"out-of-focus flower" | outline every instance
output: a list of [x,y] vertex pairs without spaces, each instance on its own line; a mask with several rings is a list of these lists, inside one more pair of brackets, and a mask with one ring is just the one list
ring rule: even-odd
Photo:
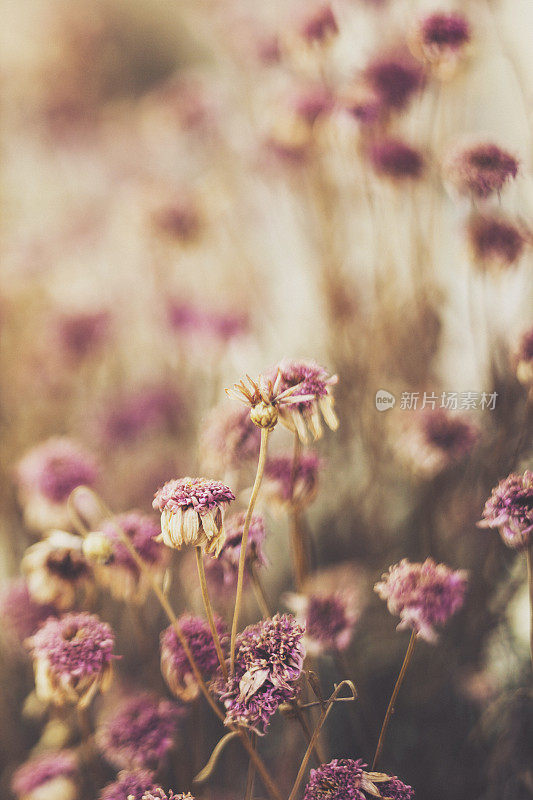
[[196,800],[191,793],[177,793],[177,794],[170,790],[166,793],[162,788],[158,787],[143,794],[140,800]]
[[203,462],[207,466],[224,470],[236,468],[249,461],[257,461],[260,443],[260,433],[257,426],[253,424],[248,408],[240,408],[227,404],[220,404],[211,411],[202,430],[200,448]]
[[273,501],[283,507],[291,506],[305,507],[313,501],[317,494],[321,462],[316,453],[312,451],[300,453],[295,470],[293,455],[280,455],[268,457],[265,468],[265,482],[264,489],[267,496]]
[[481,521],[477,523],[480,528],[498,528],[502,539],[507,546],[517,549],[523,549],[528,547],[533,529],[533,471],[526,470],[523,475],[512,473],[500,482],[492,491],[491,497],[486,501]]
[[161,525],[162,531],[160,539],[169,547],[180,549],[184,546],[198,546],[217,557],[223,545],[225,537],[223,519],[226,508],[236,498],[229,488],[221,482],[204,478],[194,478],[187,477],[169,481],[157,491],[152,506],[161,512]]
[[113,399],[106,402],[106,408],[99,422],[100,433],[106,444],[113,445],[128,445],[135,441],[145,432],[160,428],[183,412],[183,405],[180,397],[174,388],[165,384],[159,385],[144,386],[121,398]]
[[322,3],[308,10],[304,16],[300,19],[299,30],[300,35],[308,44],[318,43],[323,45],[329,42],[338,32],[338,26],[332,9],[329,3]]
[[280,421],[290,430],[297,433],[299,437],[305,444],[308,440],[308,430],[315,439],[322,437],[321,415],[331,431],[338,429],[338,420],[335,413],[332,387],[339,381],[336,375],[330,376],[325,368],[311,360],[290,360],[286,359],[281,361],[272,372],[277,375],[276,380],[280,392],[285,396],[290,392],[289,403],[280,405],[279,410]]
[[295,614],[298,621],[305,629],[304,642],[308,653],[315,656],[325,652],[341,652],[347,649],[353,636],[354,628],[359,616],[352,597],[340,592],[331,594],[323,593],[315,593],[307,595],[289,594],[285,597],[287,605]]
[[108,339],[111,323],[111,317],[108,311],[104,310],[80,311],[74,313],[62,314],[56,322],[57,336],[59,347],[68,359],[75,363],[97,351]]
[[27,583],[22,577],[11,581],[3,590],[0,596],[0,616],[2,620],[2,635],[6,637],[7,641],[17,646],[22,646],[25,640],[35,632],[39,626],[49,618],[58,615],[56,610],[52,605],[37,603],[29,591]]
[[78,763],[74,753],[67,750],[46,753],[30,760],[17,769],[12,779],[11,787],[18,800],[77,800],[79,789],[79,776]]
[[471,31],[469,23],[465,16],[458,12],[436,12],[430,14],[419,21],[415,27],[411,39],[411,48],[414,55],[429,64],[439,78],[447,78],[452,76],[461,60],[465,57],[465,51],[471,40]]
[[316,400],[316,393],[311,394],[304,391],[303,381],[295,381],[289,385],[287,380],[284,381],[281,369],[276,367],[271,377],[260,376],[257,382],[247,376],[248,384],[243,380],[226,391],[229,396],[234,397],[250,407],[250,417],[253,423],[259,427],[272,431],[278,420],[292,404],[305,405],[312,403]]
[[422,175],[424,168],[424,160],[420,151],[398,139],[387,139],[373,143],[369,152],[370,161],[376,173],[384,177],[399,181],[407,179],[418,179]]
[[510,220],[499,214],[476,214],[468,219],[467,230],[468,239],[474,259],[481,268],[494,267],[504,268],[515,264],[520,258],[529,239],[524,229]]
[[37,695],[42,701],[60,705],[67,703],[77,703],[83,707],[88,705],[98,690],[105,691],[111,683],[114,640],[114,636],[109,625],[100,621],[98,617],[87,613],[69,613],[58,619],[49,618],[30,639],[29,644],[34,664],[35,682]]
[[110,590],[116,599],[131,599],[138,603],[145,599],[150,587],[150,582],[145,572],[140,572],[139,568],[122,540],[118,529],[123,531],[151,573],[157,580],[161,580],[169,561],[170,552],[156,539],[161,536],[161,528],[153,519],[137,511],[131,511],[117,516],[103,524],[100,530],[112,545],[112,557],[106,564],[97,568],[97,576]]
[[168,321],[171,328],[178,333],[217,340],[223,343],[247,333],[250,327],[249,315],[245,311],[226,309],[228,310],[212,309],[207,312],[203,307],[186,302],[175,301],[169,303],[167,309]]
[[405,109],[413,97],[424,86],[424,72],[420,65],[406,54],[401,53],[381,56],[371,61],[367,66],[363,76],[365,80],[381,99],[382,107],[387,110],[400,111]]
[[172,747],[178,730],[179,721],[183,714],[183,709],[171,701],[163,700],[148,692],[139,692],[123,701],[113,715],[98,727],[96,735],[97,746],[108,762],[120,769],[157,769],[164,757]]
[[533,386],[533,327],[523,334],[520,340],[516,358],[516,372],[518,380],[525,386]]
[[[163,676],[173,694],[185,702],[191,702],[198,697],[200,689],[191,668],[189,661],[173,627],[169,626],[161,635],[161,668]],[[218,657],[209,625],[203,618],[184,613],[178,620],[179,624],[202,676],[207,683],[214,677],[219,664]],[[223,651],[227,652],[229,640],[224,622],[218,617],[215,623]]]
[[69,522],[66,503],[71,492],[77,487],[83,485],[93,486],[97,478],[96,460],[77,443],[67,437],[54,437],[31,449],[20,461],[17,468],[17,476],[20,493],[20,498],[26,520],[29,526],[41,529],[67,526]]
[[321,117],[328,113],[332,108],[333,103],[331,95],[324,86],[317,85],[307,87],[294,96],[292,103],[294,109],[298,117],[311,126]]
[[72,610],[80,591],[87,590],[93,578],[92,569],[82,553],[82,541],[80,537],[64,531],[52,531],[46,538],[28,548],[22,560],[21,567],[26,577],[28,589],[33,598],[39,603],[52,605],[59,611]]
[[449,154],[444,164],[444,179],[460,195],[484,199],[495,193],[499,194],[507,182],[513,179],[517,176],[519,165],[518,160],[508,152],[492,142],[481,142],[470,145],[457,147]]
[[[226,518],[225,524],[226,540],[217,560],[209,559],[205,563],[206,572],[210,585],[217,589],[217,593],[235,589],[237,580],[245,513],[237,513]],[[266,534],[263,516],[259,514],[253,514],[249,526],[246,557],[245,563],[248,568],[252,565],[265,566],[267,562],[262,549]],[[244,574],[245,584],[248,579],[248,570]]]
[[154,210],[152,214],[152,223],[155,231],[161,234],[171,241],[187,244],[197,239],[201,229],[201,221],[199,211],[191,198],[180,196],[173,199]]
[[339,104],[346,112],[363,126],[371,125],[379,120],[383,109],[383,105],[381,96],[377,90],[371,86],[365,81],[361,81],[355,85],[347,88],[342,91],[339,98]]
[[387,601],[387,606],[391,614],[400,616],[399,629],[411,628],[420,637],[429,642],[436,642],[437,634],[434,627],[444,625],[453,614],[462,607],[467,586],[467,572],[460,570],[455,571],[443,564],[438,564],[428,557],[424,563],[412,563],[405,559],[389,568],[388,573],[383,574],[381,582],[376,583],[375,590],[382,599]]
[[413,417],[405,433],[399,437],[397,448],[400,458],[408,461],[414,472],[425,477],[431,477],[466,457],[473,449],[479,437],[479,428],[469,419],[463,415],[440,408],[433,409],[423,409]]
[[309,126],[296,112],[288,113],[288,112],[277,116],[269,130],[265,140],[266,150],[285,166],[298,166],[306,162],[310,154],[312,146],[312,134]]
[[103,788],[99,796],[99,800],[128,800],[132,796],[136,799],[142,796],[145,792],[152,791],[156,788],[154,781],[154,773],[149,770],[135,770],[133,771],[122,771],[117,775],[117,780]]
[[335,759],[330,762],[322,765],[316,769],[311,770],[309,780],[304,790],[303,800],[367,800],[362,790],[365,783],[363,767],[366,766],[361,759],[356,760],[348,759]]
[[213,686],[226,708],[226,725],[239,724],[250,728],[261,735],[265,733],[271,718],[281,704],[293,700],[298,692],[296,683],[302,671],[305,654],[303,639],[304,630],[291,615],[277,615],[246,628],[237,639],[237,650],[234,673],[226,682],[221,676]]

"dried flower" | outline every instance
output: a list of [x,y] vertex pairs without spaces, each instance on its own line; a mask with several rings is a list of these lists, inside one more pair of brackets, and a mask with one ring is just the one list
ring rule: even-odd
[[197,337],[208,337],[225,343],[234,338],[243,335],[249,331],[250,323],[249,317],[244,311],[222,310],[211,309],[207,311],[202,307],[186,302],[179,301],[170,303],[168,307],[168,320],[171,328],[179,333]]
[[250,406],[250,417],[253,423],[261,428],[265,428],[271,431],[277,423],[279,416],[292,404],[300,405],[313,402],[316,395],[304,392],[302,382],[295,382],[289,386],[282,386],[283,376],[279,367],[271,377],[260,376],[257,383],[247,375],[248,386],[243,379],[239,384],[234,384],[233,389],[226,389],[227,394]]
[[400,616],[401,620],[398,629],[412,628],[422,638],[429,642],[434,642],[437,637],[434,627],[444,625],[453,614],[463,605],[467,584],[467,573],[461,570],[455,571],[443,564],[437,564],[430,557],[423,563],[412,563],[405,559],[389,568],[389,572],[383,575],[381,582],[376,583],[374,589],[382,599],[386,600],[389,613]]
[[336,375],[330,376],[324,367],[311,360],[282,360],[275,369],[277,375],[276,382],[283,396],[290,392],[290,403],[281,405],[279,409],[280,421],[290,430],[297,433],[299,437],[304,443],[308,441],[308,429],[315,440],[322,435],[321,414],[330,429],[335,431],[338,427],[338,421],[334,409],[334,401],[331,388],[337,383],[338,379]]
[[297,116],[307,124],[311,126],[321,117],[328,113],[331,110],[333,103],[331,95],[325,87],[320,85],[316,85],[302,89],[298,95],[293,100],[293,106]]
[[56,527],[66,527],[69,522],[66,505],[70,493],[77,487],[83,485],[93,486],[96,482],[97,472],[94,459],[79,444],[65,437],[54,437],[31,449],[18,464],[17,473],[21,502],[24,508],[24,514],[28,525],[41,529]]
[[126,546],[122,541],[119,529],[126,535],[151,574],[158,580],[162,578],[169,561],[169,551],[156,540],[161,534],[161,526],[151,518],[138,511],[132,511],[117,516],[102,525],[100,531],[112,546],[112,558],[103,566],[97,570],[98,578],[109,587],[114,597],[118,599],[131,599],[139,603],[145,599],[150,587],[150,581],[145,571],[141,572]]
[[405,784],[396,777],[389,777],[388,780],[378,783],[377,786],[382,797],[388,800],[413,800],[415,793],[411,786]]
[[29,641],[30,650],[34,661],[34,670],[37,696],[43,701],[61,705],[68,703],[77,703],[82,707],[88,705],[98,690],[105,691],[111,682],[114,637],[110,626],[100,621],[96,616],[86,613],[69,613],[58,619],[49,618]]
[[[200,689],[193,673],[188,659],[173,626],[169,626],[161,635],[161,668],[163,676],[173,694],[186,702],[191,702],[199,695]],[[202,676],[207,683],[214,677],[219,664],[217,655],[211,632],[208,624],[203,618],[184,613],[178,620],[179,624]],[[224,622],[218,617],[215,622],[223,651],[227,653],[229,640]]]
[[252,423],[248,408],[236,407],[232,404],[222,404],[215,407],[209,415],[201,435],[201,452],[207,466],[224,470],[239,467],[245,462],[252,461],[257,462],[260,444],[260,432],[257,426]]
[[79,775],[77,759],[73,752],[66,750],[62,751],[46,753],[30,760],[17,769],[12,779],[11,788],[20,800],[75,800],[78,796],[78,789]]
[[143,794],[140,800],[195,800],[191,793],[179,793],[177,794],[170,790],[166,793],[162,788],[158,787]]
[[98,800],[128,800],[132,795],[136,800],[142,796],[145,792],[152,791],[156,788],[154,781],[154,772],[147,770],[136,770],[132,771],[120,771],[117,777],[117,780],[103,788]]
[[217,557],[224,542],[223,516],[227,506],[236,498],[229,488],[221,482],[204,478],[185,478],[168,481],[155,495],[153,507],[161,512],[161,539],[167,546],[179,549],[184,546],[198,546]]
[[265,470],[265,492],[269,498],[283,507],[290,505],[304,507],[310,504],[316,496],[318,490],[319,472],[322,465],[316,453],[311,450],[300,454],[295,469],[293,455],[283,455],[273,456],[267,459]]
[[[226,590],[234,590],[237,583],[238,568],[240,555],[245,513],[236,513],[225,519],[226,540],[217,560],[209,559],[205,564],[207,576],[210,584],[216,586],[217,592],[222,592]],[[253,564],[265,566],[267,562],[263,552],[262,547],[266,534],[263,516],[259,514],[252,514],[248,535],[246,558],[246,566],[250,567]],[[247,572],[245,571],[243,580],[247,581]]]
[[322,765],[318,769],[311,770],[310,777],[304,792],[303,800],[367,800],[362,790],[364,779],[363,767],[366,766],[362,760],[342,759],[335,759],[330,762]]
[[37,603],[29,591],[27,583],[24,579],[20,578],[11,581],[3,590],[0,596],[0,616],[2,620],[2,633],[6,635],[8,641],[18,647],[37,630],[39,626],[49,618],[57,615],[56,609],[50,605]]
[[415,414],[405,434],[399,438],[398,447],[400,456],[408,461],[415,472],[426,477],[431,477],[463,459],[472,451],[479,437],[479,428],[466,416],[439,408],[433,410],[428,408]]
[[38,603],[52,605],[59,611],[72,610],[80,590],[87,590],[93,577],[91,567],[83,555],[81,538],[65,531],[53,531],[43,540],[29,547],[22,560],[21,567],[26,577],[29,592]]
[[300,36],[309,43],[317,43],[324,44],[338,33],[338,26],[331,6],[327,2],[317,6],[307,13],[300,23]]
[[226,682],[220,677],[213,686],[226,708],[226,725],[237,724],[247,726],[261,735],[265,733],[271,718],[281,704],[292,700],[298,695],[296,683],[302,671],[305,652],[303,641],[304,630],[291,615],[278,615],[248,627],[237,637],[237,650],[234,673]]
[[471,32],[469,23],[463,14],[456,12],[437,12],[429,15],[419,21],[414,30],[411,40],[411,48],[415,56],[428,63],[433,69],[438,77],[447,78],[455,72],[458,63],[464,56],[465,50],[471,39]]
[[175,197],[170,201],[156,209],[152,215],[152,222],[155,230],[171,240],[183,243],[189,243],[197,238],[201,228],[200,216],[197,208],[191,198],[183,197]]
[[477,214],[469,219],[467,227],[467,234],[474,258],[480,266],[487,267],[493,266],[498,267],[509,267],[520,259],[528,240],[523,229],[510,220],[498,214]]
[[161,699],[148,692],[140,692],[129,697],[121,703],[115,713],[97,729],[96,739],[99,750],[106,759],[118,769],[157,769],[164,757],[173,746],[180,719],[183,715],[183,709],[173,702]]
[[529,546],[533,529],[533,471],[526,470],[523,475],[512,473],[500,482],[492,491],[491,497],[486,502],[481,521],[477,523],[480,528],[498,528],[502,539],[507,546],[518,549],[523,549]]
[[96,531],[90,531],[84,538],[82,542],[82,551],[85,558],[89,563],[102,565],[110,562],[113,556],[113,545],[108,536],[103,533]]
[[289,594],[285,597],[287,605],[296,615],[297,620],[301,623],[305,630],[304,642],[308,653],[315,656],[328,651],[339,652],[346,650],[350,643],[358,616],[353,597],[340,592],[330,594],[320,593],[314,593],[307,595]]
[[400,111],[405,109],[414,95],[424,86],[424,74],[420,65],[407,55],[403,54],[380,57],[372,61],[367,67],[364,74],[364,78],[368,84],[377,94],[381,99],[381,103],[383,108],[395,111]]
[[129,445],[137,440],[146,432],[170,426],[174,420],[178,420],[183,411],[183,405],[180,397],[175,388],[165,384],[155,384],[142,387],[121,398],[115,398],[106,403],[105,411],[99,423],[100,434],[106,444],[115,445]]
[[108,336],[110,327],[111,319],[109,312],[102,310],[95,311],[81,311],[61,315],[57,322],[57,336],[60,347],[68,359],[75,363],[88,356],[103,344]]
[[526,386],[533,386],[533,327],[522,335],[519,345],[516,360],[516,372],[519,382]]
[[383,105],[381,95],[364,80],[346,89],[341,93],[340,100],[341,106],[354,118],[362,125],[371,125],[379,120],[383,110]]
[[386,139],[373,144],[369,152],[371,164],[376,172],[380,175],[394,180],[417,179],[421,176],[424,168],[424,161],[421,152],[398,139]]
[[452,151],[446,160],[444,166],[445,179],[461,195],[484,199],[488,198],[492,193],[500,193],[507,182],[516,177],[519,165],[515,157],[492,142],[481,142],[473,145],[459,147]]

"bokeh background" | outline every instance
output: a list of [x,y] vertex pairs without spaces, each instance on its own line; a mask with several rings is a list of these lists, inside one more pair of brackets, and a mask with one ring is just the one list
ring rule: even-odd
[[[228,464],[206,444],[205,431],[227,406],[223,388],[284,358],[314,358],[340,377],[335,392],[340,427],[316,443],[322,463],[318,496],[306,511],[314,570],[348,569],[360,601],[360,618],[346,658],[365,711],[339,706],[328,722],[324,737],[329,756],[370,758],[407,641],[371,588],[383,571],[400,558],[432,557],[471,572],[466,605],[434,646],[421,643],[401,694],[386,748],[387,769],[415,786],[419,800],[533,797],[533,704],[531,695],[525,559],[474,525],[496,481],[531,464],[531,386],[517,374],[522,336],[532,326],[531,235],[532,211],[533,8],[528,0],[475,0],[458,3],[405,0],[337,0],[331,5],[337,29],[314,41],[306,26],[317,8],[299,0],[261,4],[245,0],[1,0],[0,61],[2,102],[1,343],[1,582],[8,586],[36,533],[24,519],[15,468],[27,451],[52,436],[71,436],[97,458],[99,492],[115,512],[138,508],[149,513],[154,490],[170,477],[210,471],[210,477],[234,479],[240,505],[245,505],[254,466]],[[519,223],[525,240],[518,258],[486,264],[469,247],[468,223],[481,206],[453,193],[446,178],[446,154],[472,138],[495,142],[519,158],[519,174],[487,208]],[[8,797],[11,772],[39,744],[44,718],[26,699],[32,690],[31,663],[6,643],[2,648],[0,732],[1,795]],[[497,393],[495,409],[462,409],[477,432],[475,445],[456,458],[425,439],[423,416],[400,406],[404,393]],[[150,598],[144,608],[144,642],[131,633],[137,609],[113,602],[100,590],[98,612],[118,629],[121,683],[166,691],[158,672],[158,637],[165,621]],[[436,10],[463,12],[471,24],[471,43],[445,80],[414,57],[411,32],[418,17]],[[187,784],[205,761],[221,732],[202,706],[188,720],[167,775]],[[284,593],[292,588],[287,520],[263,501],[268,524],[266,588],[275,608],[285,610]],[[395,59],[420,74],[404,100],[374,114],[370,66],[381,60]],[[290,721],[278,720],[260,749],[288,789],[303,750]],[[379,172],[369,153],[385,137],[402,138],[420,153],[425,167],[418,177]],[[199,797],[238,797],[246,777],[246,761],[230,751]],[[195,576],[186,556],[174,561],[171,593],[177,608],[201,610]],[[341,676],[338,662],[326,655],[318,662],[325,691]],[[394,409],[378,412],[374,396],[383,388],[396,396]],[[275,430],[272,451],[291,449],[289,432]],[[259,615],[250,596],[243,616],[251,622]],[[215,597],[220,614],[229,616],[232,604]]]

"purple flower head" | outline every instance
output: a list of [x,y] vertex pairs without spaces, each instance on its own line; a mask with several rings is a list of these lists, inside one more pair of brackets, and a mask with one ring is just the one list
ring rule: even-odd
[[388,800],[412,800],[415,794],[413,788],[405,784],[396,777],[390,777],[387,781],[381,782],[377,785],[382,797]]
[[424,167],[424,161],[420,151],[410,146],[398,139],[386,139],[372,145],[369,155],[372,166],[378,174],[395,180],[418,179],[422,174]]
[[442,626],[463,605],[467,584],[467,575],[463,570],[455,571],[443,564],[437,564],[429,557],[424,563],[412,563],[405,559],[389,568],[389,572],[383,575],[381,582],[376,583],[374,589],[382,599],[386,600],[390,613],[401,617],[398,629],[412,628],[421,638],[433,643],[437,637],[435,626]]
[[303,641],[304,630],[291,615],[278,615],[247,627],[238,638],[235,671],[226,683],[221,676],[213,686],[226,708],[226,724],[238,724],[247,726],[262,735],[266,732],[270,719],[281,704],[292,700],[298,695],[296,683],[302,671],[305,652]]
[[344,651],[348,646],[353,634],[353,629],[356,619],[350,611],[344,598],[340,594],[324,596],[312,595],[307,600],[305,631],[306,629],[306,639],[313,641],[322,651],[329,650]]
[[465,458],[473,449],[479,438],[479,428],[466,416],[440,408],[433,409],[427,408],[416,414],[410,427],[400,441],[401,455],[407,457],[415,471],[425,476],[432,476]]
[[257,461],[260,442],[260,431],[250,418],[249,409],[231,405],[221,404],[213,409],[208,418],[201,437],[201,450],[207,465],[218,465],[218,469],[229,469],[237,467],[248,461]]
[[176,412],[180,412],[182,405],[180,398],[175,390],[171,386],[163,385],[145,386],[120,399],[115,399],[107,409],[101,420],[100,425],[101,434],[105,442],[112,445],[130,444],[147,431],[162,427],[176,416]]
[[158,787],[143,794],[140,800],[195,800],[191,793],[179,793],[177,794],[170,790],[166,793],[162,788]]
[[[189,702],[195,699],[200,691],[188,659],[173,627],[169,626],[161,635],[161,665],[162,673],[171,691],[183,701]],[[204,680],[208,682],[215,676],[219,663],[214,643],[208,623],[203,618],[184,613],[179,619],[179,624]],[[220,618],[216,618],[215,623],[223,651],[227,652],[229,641],[225,624]]]
[[460,48],[470,40],[471,35],[469,23],[462,14],[455,12],[446,13],[438,12],[429,15],[421,22],[421,30],[424,42],[428,46],[456,49]]
[[369,85],[380,97],[383,107],[391,110],[398,111],[405,109],[414,95],[424,86],[424,72],[420,65],[405,54],[380,57],[372,61],[367,67],[364,76]]
[[22,577],[11,581],[0,594],[0,615],[3,621],[3,632],[7,635],[8,639],[17,645],[22,645],[26,639],[32,635],[42,623],[49,618],[57,615],[56,609],[51,604],[42,604],[35,601],[29,591],[27,583]]
[[140,692],[124,700],[113,715],[98,728],[96,736],[98,748],[104,757],[117,768],[126,769],[157,769],[165,755],[172,748],[180,719],[183,715],[183,709],[173,702],[161,699],[148,692]]
[[533,327],[524,333],[521,338],[519,346],[518,355],[521,360],[529,362],[533,360]]
[[128,800],[131,795],[136,799],[141,798],[144,793],[148,791],[153,791],[156,787],[154,780],[154,772],[147,770],[136,770],[132,771],[122,771],[117,775],[117,780],[103,788],[98,800]]
[[88,356],[104,343],[109,333],[111,318],[109,313],[103,310],[72,313],[63,315],[57,322],[57,336],[60,347],[69,360],[76,362]]
[[316,453],[312,451],[306,451],[299,456],[295,471],[293,455],[285,455],[273,456],[267,459],[265,470],[266,483],[265,487],[271,497],[281,504],[285,505],[292,502],[300,506],[306,506],[315,498],[318,488],[319,474],[322,464]]
[[[240,512],[226,518],[225,523],[226,539],[218,558],[206,561],[205,567],[210,583],[216,585],[218,591],[224,591],[224,589],[234,590],[237,582],[237,577],[241,548],[241,543],[245,514]],[[261,566],[265,566],[267,562],[263,552],[262,547],[266,534],[263,516],[259,514],[252,514],[248,535],[246,561],[247,566],[254,564]],[[247,572],[245,572],[245,583],[247,579]]]
[[383,104],[381,96],[375,89],[368,85],[365,80],[343,92],[341,99],[341,105],[346,111],[362,125],[371,125],[379,120],[383,110]]
[[94,485],[97,477],[96,466],[93,457],[75,442],[67,438],[56,437],[50,439],[30,450],[18,464],[18,478],[22,491],[26,494],[38,493],[51,503],[56,504],[65,503],[73,489],[81,485]]
[[201,547],[207,552],[218,556],[224,540],[223,515],[227,506],[236,498],[228,486],[219,481],[202,478],[186,478],[170,480],[156,492],[153,507],[161,512],[162,539],[167,546],[179,549],[185,545]]
[[[334,411],[333,404],[332,388],[338,380],[336,375],[330,376],[327,370],[312,360],[294,360],[284,359],[273,369],[271,374],[280,376],[279,382],[280,392],[295,390],[292,404],[280,409],[280,421],[290,430],[296,432],[305,443],[308,439],[307,430],[309,430],[315,439],[322,435],[321,414],[329,428],[336,431],[338,425],[338,421]],[[297,400],[299,396],[303,396],[301,400]]]
[[108,689],[111,680],[114,640],[114,636],[109,625],[100,621],[97,616],[86,613],[67,613],[59,619],[49,618],[28,641],[34,664],[35,682],[37,695],[41,700],[59,705],[67,703],[77,703],[82,707],[88,705],[97,691]]
[[512,548],[521,549],[528,547],[533,529],[533,471],[526,470],[523,475],[512,473],[498,484],[492,491],[491,497],[487,500],[483,512],[482,519],[477,525],[482,528],[497,528],[505,544]]
[[233,338],[243,335],[249,331],[250,323],[249,316],[245,311],[233,310],[211,310],[207,311],[203,308],[190,303],[174,302],[168,306],[168,318],[171,329],[183,334],[202,337],[209,337],[222,342],[226,342]]
[[527,241],[524,231],[516,224],[500,215],[490,214],[477,214],[469,220],[467,230],[470,245],[475,259],[481,264],[493,264],[504,267],[514,264],[521,256]]
[[492,142],[482,142],[454,150],[449,156],[444,166],[445,179],[449,182],[460,195],[469,196],[484,199],[495,193],[500,193],[506,183],[517,176],[519,164],[515,157]]
[[306,41],[310,43],[314,42],[323,43],[338,33],[338,26],[331,6],[326,3],[317,6],[313,9],[301,20],[300,27],[300,34]]
[[[58,798],[65,796],[69,798],[74,798],[76,785],[79,776],[77,759],[73,752],[66,750],[46,753],[28,761],[18,768],[13,777],[11,785],[13,792],[21,798],[37,798],[42,796],[36,791],[46,786],[50,788],[54,787]],[[70,794],[66,793],[70,788]]]
[[330,762],[310,771],[310,777],[304,792],[303,800],[367,800],[362,790],[364,779],[363,769],[366,765],[359,759],[355,761],[351,759],[335,759]]

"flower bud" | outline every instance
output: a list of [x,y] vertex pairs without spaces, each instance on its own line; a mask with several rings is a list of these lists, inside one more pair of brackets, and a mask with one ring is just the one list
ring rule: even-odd
[[109,538],[102,532],[95,531],[88,534],[84,539],[82,545],[82,550],[83,554],[88,561],[99,564],[105,564],[109,562],[113,555],[113,545]]
[[279,414],[278,410],[274,405],[265,403],[266,402],[262,401],[252,408],[250,412],[250,418],[254,424],[261,428],[265,428],[272,432],[277,422]]

